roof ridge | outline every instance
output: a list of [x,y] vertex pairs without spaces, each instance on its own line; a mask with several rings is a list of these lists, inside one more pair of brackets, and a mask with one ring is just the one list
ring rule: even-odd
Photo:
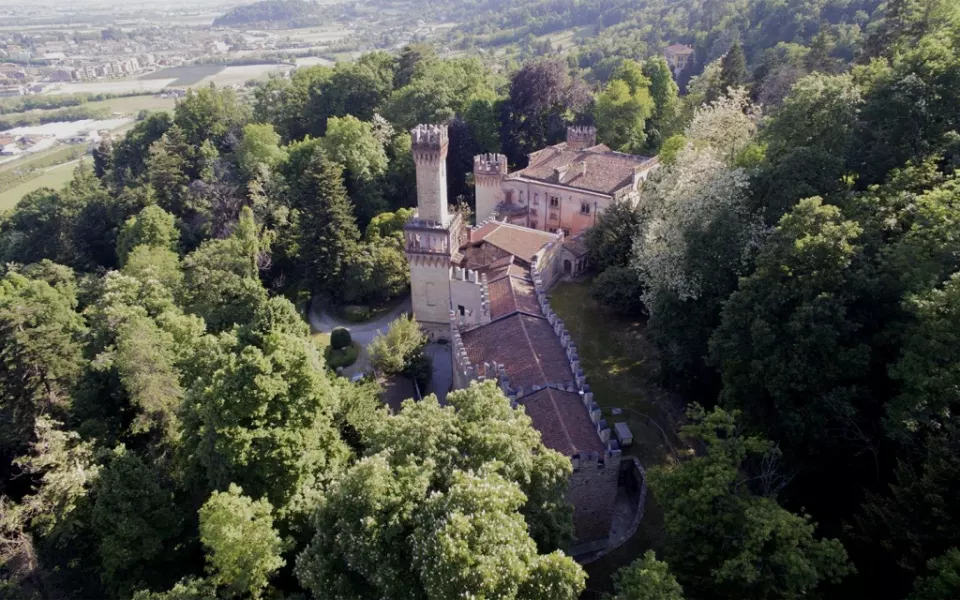
[[[575,451],[577,447],[574,443],[562,414],[558,406],[550,388],[548,386],[548,396],[554,411],[554,415],[559,423],[563,434],[570,448]],[[539,370],[543,381],[547,383],[547,377],[540,359],[535,350],[535,347],[529,335],[525,324],[521,318],[520,323],[526,341]]]

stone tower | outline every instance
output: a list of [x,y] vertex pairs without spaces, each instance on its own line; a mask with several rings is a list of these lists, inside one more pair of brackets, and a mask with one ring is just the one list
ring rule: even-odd
[[418,216],[421,220],[432,221],[445,225],[449,222],[447,194],[446,169],[445,161],[447,156],[449,141],[446,126],[420,124],[411,130],[412,150],[416,168],[418,207]]
[[474,157],[474,175],[476,202],[476,220],[478,224],[490,217],[496,208],[504,199],[501,183],[507,172],[508,167],[506,156],[501,154],[482,154]]
[[589,126],[573,126],[567,128],[567,148],[571,150],[580,150],[597,145],[597,131],[595,127]]
[[450,340],[450,321],[451,301],[450,280],[453,254],[460,246],[463,233],[462,221],[459,214],[449,215],[447,203],[447,186],[445,161],[448,149],[447,127],[432,125],[419,125],[411,131],[413,156],[416,166],[418,205],[417,214],[404,226],[405,248],[410,267],[412,305],[414,316],[431,340]]

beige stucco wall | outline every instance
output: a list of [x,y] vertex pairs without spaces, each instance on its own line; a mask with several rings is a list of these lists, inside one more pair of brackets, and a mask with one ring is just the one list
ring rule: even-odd
[[450,273],[449,258],[442,256],[432,256],[410,255],[411,283],[411,297],[414,316],[421,324],[435,323],[449,331],[450,291]]
[[[456,275],[450,280],[451,298],[451,307],[457,314],[461,329],[467,330],[489,320],[484,318],[482,284],[478,281],[473,283],[466,277],[468,272],[464,271],[464,279],[457,279]],[[463,306],[465,310],[465,315],[460,317],[459,306]]]
[[438,155],[430,156],[417,153],[415,157],[418,207],[418,215],[420,219],[435,221],[445,224],[449,222],[446,179],[446,167],[445,160]]
[[[503,181],[504,200],[512,200],[514,204],[530,207],[530,212],[526,226],[540,230],[549,231],[559,228],[567,230],[571,236],[594,225],[596,211],[605,209],[612,200],[610,196],[516,179]],[[549,207],[551,195],[559,199],[559,205],[553,208]],[[582,203],[588,203],[589,213],[581,214]]]
[[480,175],[475,173],[474,179],[475,183],[476,211],[476,217],[475,222],[480,223],[490,217],[496,208],[504,199],[503,188],[501,184],[501,178],[498,176]]

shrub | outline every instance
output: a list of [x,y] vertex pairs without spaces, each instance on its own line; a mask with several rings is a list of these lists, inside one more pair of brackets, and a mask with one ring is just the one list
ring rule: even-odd
[[341,312],[341,316],[346,320],[353,323],[368,321],[371,315],[371,310],[368,306],[352,305],[347,305],[342,307]]
[[350,346],[352,342],[352,338],[349,330],[343,327],[335,327],[331,333],[330,339],[331,347],[335,350],[340,350]]
[[334,349],[331,345],[325,352],[325,359],[328,367],[335,370],[338,368],[352,366],[358,358],[360,350],[359,344],[353,343],[342,349]]
[[629,267],[613,267],[604,271],[595,279],[591,288],[591,294],[600,304],[620,314],[627,316],[637,316],[647,313],[642,301],[643,285],[638,274]]

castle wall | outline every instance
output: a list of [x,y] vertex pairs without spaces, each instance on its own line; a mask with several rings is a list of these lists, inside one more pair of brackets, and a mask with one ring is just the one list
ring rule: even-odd
[[437,158],[437,163],[427,160],[416,160],[416,172],[418,207],[418,215],[420,219],[435,221],[445,224],[449,221],[446,178],[446,165],[445,160]]
[[[547,231],[565,230],[568,235],[575,235],[581,231],[593,226],[597,213],[606,209],[613,200],[610,196],[554,185],[537,183],[529,180],[517,179],[505,179],[502,184],[504,199],[520,206],[528,206],[530,210],[525,226],[535,229]],[[588,213],[582,213],[582,204],[587,204]],[[558,202],[556,207],[551,205],[551,198],[556,198]]]
[[449,257],[441,255],[437,256],[423,255],[409,255],[411,278],[411,297],[414,316],[430,336],[429,327],[436,326],[431,339],[449,339],[450,285],[450,274]]
[[[479,278],[477,272],[453,266],[450,283],[451,297],[451,307],[455,314],[459,329],[468,330],[482,324],[489,323],[491,319],[488,293],[486,281]],[[460,306],[464,309],[461,315]]]
[[601,455],[581,455],[572,459],[574,469],[570,478],[566,498],[574,507],[575,538],[577,543],[572,550],[572,554],[580,554],[604,547],[607,543],[616,501],[621,459],[620,452],[606,452]]

